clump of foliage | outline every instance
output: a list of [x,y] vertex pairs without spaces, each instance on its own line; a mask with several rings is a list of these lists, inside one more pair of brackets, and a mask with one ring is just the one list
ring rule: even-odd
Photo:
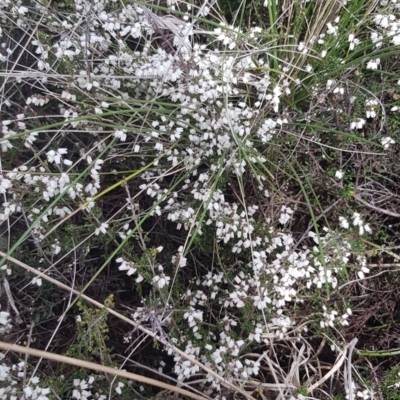
[[399,385],[400,378],[400,374],[399,376],[400,371],[399,367],[392,367],[386,374],[383,380],[382,389],[383,387],[383,395],[384,393],[386,399],[391,400],[396,400],[400,398],[400,394],[399,390],[400,384]]
[[[18,340],[19,329],[29,334],[28,346],[114,367],[136,373],[143,385],[85,372],[58,364],[32,361],[18,364],[9,354],[2,361],[0,379],[9,385],[0,391],[0,398],[90,398],[163,396],[182,387],[194,398],[228,399],[235,393],[243,398],[339,398],[374,398],[374,389],[353,365],[358,328],[353,322],[362,314],[357,299],[367,297],[371,311],[380,300],[371,294],[384,273],[396,271],[398,214],[398,127],[400,18],[397,1],[243,1],[225,10],[226,2],[165,0],[157,3],[104,0],[77,0],[62,2],[0,0],[1,40],[1,165],[0,186],[3,239],[1,270],[6,302],[0,322],[9,342]],[[65,386],[41,388],[38,380],[50,373],[65,376]],[[165,392],[154,391],[155,377]],[[358,342],[369,351],[370,343],[366,338]]]

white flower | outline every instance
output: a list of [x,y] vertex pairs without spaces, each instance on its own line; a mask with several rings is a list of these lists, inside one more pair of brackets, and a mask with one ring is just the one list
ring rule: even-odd
[[5,152],[7,152],[7,150],[13,148],[13,146],[10,142],[10,141],[6,139],[2,139],[0,143],[2,151]]
[[370,60],[367,64],[366,68],[369,69],[374,70],[378,69],[379,63],[380,65],[380,59],[376,59],[374,60]]
[[114,133],[114,137],[115,137],[120,140],[123,141],[125,141],[127,137],[126,132],[125,130],[118,130]]
[[361,118],[359,118],[352,122],[351,121],[350,128],[351,130],[360,129],[362,129],[366,122],[367,121]]
[[61,248],[57,240],[57,242],[51,245],[51,246],[53,249],[53,254],[57,254],[56,255],[61,251]]
[[40,278],[34,277],[36,278],[33,278],[32,282],[30,283],[35,284],[40,287],[41,285],[42,287],[42,279]]
[[389,20],[388,16],[383,15],[379,14],[375,16],[374,21],[377,25],[379,25],[384,28],[388,28],[390,23],[389,24]]
[[332,25],[333,24],[329,22],[327,25],[327,34],[330,34],[336,36],[338,33],[338,26]]
[[360,279],[364,279],[365,278],[365,274],[370,272],[370,269],[364,265],[365,266],[362,266],[360,271],[357,272],[359,273],[357,273]]
[[164,148],[163,144],[159,142],[155,144],[155,149],[160,152],[162,152]]
[[339,86],[337,87],[333,90],[333,93],[337,94],[338,93],[342,95],[345,93],[345,89],[342,87]]
[[28,8],[24,6],[20,6],[17,10],[16,7],[13,8],[13,10],[14,12],[16,8],[16,11],[19,14],[23,15],[28,12]]
[[339,180],[341,180],[343,177],[344,176],[344,172],[341,170],[337,170],[335,174],[335,178]]
[[392,43],[397,46],[398,45],[400,45],[400,35],[396,35],[392,37]]
[[279,220],[280,223],[284,225],[289,221],[293,213],[293,210],[288,207],[284,206],[282,206],[281,210],[281,214]]
[[342,228],[347,229],[349,228],[349,223],[347,219],[341,216],[339,216],[339,223]]
[[364,265],[364,266],[361,267],[361,270],[365,273],[369,273],[370,271],[370,269]]
[[121,263],[121,264],[118,269],[121,271],[127,270],[127,275],[129,276],[133,274],[137,271],[137,268],[135,263],[124,260],[122,257],[118,257],[120,258],[116,259],[116,262]]
[[355,212],[352,217],[353,219],[353,225],[355,226],[359,226],[363,224],[363,222],[362,221],[359,213]]
[[100,232],[104,234],[108,233],[107,232],[107,228],[110,226],[106,223],[102,223],[100,227],[95,230],[95,234],[96,236],[100,234]]
[[5,194],[7,189],[11,188],[12,186],[11,181],[7,179],[3,178],[2,174],[1,176],[0,174],[0,192],[1,194]]
[[79,379],[74,379],[73,384],[77,388],[73,390],[72,397],[77,399],[80,400],[88,400],[91,395],[92,397],[92,393],[85,389],[90,389],[90,385],[93,383],[94,379],[93,377],[90,377],[88,381],[84,380],[80,381]]
[[0,311],[0,324],[5,325],[7,325],[9,321],[8,320],[10,314],[6,312]]
[[223,361],[223,356],[226,352],[227,348],[224,346],[222,346],[218,349],[213,353],[212,353],[211,357],[217,365]]
[[61,148],[56,151],[52,150],[51,150],[46,153],[48,161],[51,163],[53,162],[56,164],[60,164],[62,155],[67,154],[68,150],[65,148]]
[[381,144],[385,147],[383,148],[388,149],[390,145],[395,143],[395,141],[390,137],[385,137],[381,139]]
[[307,47],[305,46],[305,42],[300,42],[300,44],[298,46],[298,51],[303,52],[301,53],[306,54],[308,51]]
[[267,303],[271,303],[271,299],[270,298],[266,296],[261,294],[259,297],[258,295],[254,297],[254,304],[257,308],[261,310],[265,308],[266,308]]
[[245,306],[245,304],[243,300],[246,298],[246,294],[243,292],[232,292],[234,293],[230,293],[230,297],[237,308],[241,308]]
[[120,395],[122,393],[121,389],[125,386],[122,382],[119,382],[116,387],[115,389],[116,393]]
[[159,289],[161,289],[166,286],[168,286],[170,281],[170,277],[169,276],[165,276],[162,272],[160,275],[157,275],[153,278],[152,283],[156,285]]
[[369,400],[374,393],[373,393],[369,390],[363,390],[365,391],[360,392],[362,391],[357,391],[356,395],[360,398],[365,400]]
[[354,34],[350,34],[348,39],[349,45],[349,49],[350,51],[354,50],[355,46],[359,44],[359,39],[355,38]]
[[336,81],[334,81],[330,79],[329,79],[326,84],[327,89],[330,89],[333,85],[335,82]]

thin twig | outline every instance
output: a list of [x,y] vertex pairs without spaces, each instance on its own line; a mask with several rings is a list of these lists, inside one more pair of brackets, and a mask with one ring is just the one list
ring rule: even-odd
[[339,370],[346,358],[347,349],[349,348],[353,349],[357,341],[357,339],[353,339],[353,340],[346,348],[342,353],[341,357],[340,358],[330,371],[314,384],[307,388],[307,393],[310,393],[318,387],[332,376],[335,372]]
[[352,381],[352,363],[351,365],[352,354],[354,350],[354,348],[358,340],[357,338],[354,338],[350,344],[349,349],[349,353],[347,363],[347,371],[348,377],[347,375],[348,383],[348,389],[349,400],[354,400],[354,395]]
[[[25,387],[26,383],[26,373],[28,362],[28,353],[25,353],[24,367],[23,370],[23,387]],[[32,332],[33,332],[34,322],[32,321],[30,325],[30,326],[27,343],[27,347],[29,348],[31,344]],[[33,373],[32,377],[34,375]]]
[[353,194],[353,197],[359,202],[367,207],[368,207],[380,213],[381,213],[398,218],[400,218],[400,214],[375,206],[369,203],[361,198],[356,194]]

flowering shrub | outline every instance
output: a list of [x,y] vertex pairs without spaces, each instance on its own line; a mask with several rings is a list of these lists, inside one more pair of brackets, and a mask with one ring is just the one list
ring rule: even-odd
[[[257,2],[232,16],[232,25],[222,20],[216,3],[171,1],[159,4],[106,0],[76,0],[54,4],[0,0],[2,85],[1,158],[0,193],[3,198],[0,218],[8,236],[7,255],[23,262],[18,267],[4,256],[1,268],[10,281],[9,303],[19,290],[23,295],[24,318],[41,324],[31,329],[38,339],[48,329],[56,332],[37,346],[60,348],[76,357],[95,358],[103,364],[113,364],[114,341],[124,338],[115,355],[128,349],[141,356],[139,364],[127,365],[138,370],[151,368],[166,379],[171,378],[212,398],[227,398],[234,389],[247,396],[272,392],[283,398],[300,398],[304,384],[307,394],[326,389],[323,378],[308,387],[307,375],[316,374],[315,351],[308,341],[315,333],[346,355],[340,332],[351,325],[353,305],[343,289],[369,278],[367,244],[376,241],[380,247],[382,216],[399,217],[393,205],[378,197],[380,189],[396,192],[397,180],[387,170],[396,156],[397,66],[390,73],[400,39],[397,16],[398,2],[331,1],[316,11],[312,2]],[[133,331],[109,318],[104,311],[94,312],[48,282],[48,277],[101,300],[115,291],[116,305],[137,326]],[[72,398],[106,398],[104,393],[91,394],[94,377],[86,376],[73,379],[64,391]],[[341,389],[351,397],[373,398],[360,377],[357,382],[347,379]],[[112,390],[118,394],[152,393],[150,389],[120,382]],[[50,389],[34,389],[23,377],[23,398],[47,398]],[[155,359],[149,360],[141,349],[148,345],[138,327],[155,336]],[[57,347],[53,340],[61,326],[72,329],[71,337]],[[13,332],[14,321],[9,312],[0,312],[4,332]],[[12,399],[15,382],[0,394]],[[21,270],[25,264],[34,268],[34,277]],[[97,332],[87,349],[86,332]],[[5,381],[13,367],[3,364]],[[67,321],[72,315],[82,328]],[[50,319],[61,316],[57,327]],[[269,382],[266,371],[271,373],[275,383]],[[255,23],[247,27],[245,15]],[[378,176],[391,184],[380,184]]]

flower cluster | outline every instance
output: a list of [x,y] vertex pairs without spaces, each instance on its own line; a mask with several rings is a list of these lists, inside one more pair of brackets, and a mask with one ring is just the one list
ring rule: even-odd
[[352,315],[352,311],[348,308],[344,314],[340,316],[338,315],[338,311],[334,310],[327,311],[329,310],[327,308],[324,304],[323,308],[323,312],[322,317],[320,324],[321,328],[330,327],[334,327],[335,323],[337,323],[344,326],[349,325],[348,318]]
[[88,400],[90,396],[92,396],[91,390],[90,390],[95,379],[93,376],[86,380],[74,379],[73,384],[74,388],[72,394],[72,398],[80,400]]
[[[371,234],[372,230],[369,224],[365,223],[361,217],[360,213],[356,212],[354,212],[351,218],[353,226],[359,228],[359,234],[362,235],[366,232],[366,233]],[[339,223],[342,228],[347,229],[350,227],[350,223],[347,218],[340,216],[339,219]]]
[[[4,354],[0,353],[0,380],[3,384],[2,388],[0,388],[0,400],[16,399],[19,398],[22,400],[49,400],[48,394],[52,391],[48,388],[41,388],[39,385],[40,380],[37,376],[27,377],[26,374],[26,365],[24,361],[9,366],[4,362],[5,358]],[[18,383],[22,383],[23,377],[25,382],[24,387],[22,384],[18,385]]]
[[[128,271],[126,272],[128,276],[135,274],[137,270],[137,265],[133,262],[127,261],[122,257],[120,257],[116,259],[116,262],[120,263],[120,266],[117,268],[121,271]],[[144,279],[143,278],[142,275],[139,274],[138,278],[136,278],[136,281],[139,282]]]

